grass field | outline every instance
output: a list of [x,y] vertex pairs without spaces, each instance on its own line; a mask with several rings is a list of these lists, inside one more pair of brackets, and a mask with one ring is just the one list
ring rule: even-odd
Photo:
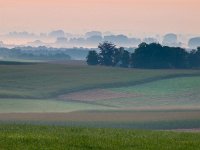
[[109,107],[98,105],[94,105],[89,103],[69,102],[60,101],[44,99],[0,99],[0,113],[25,113],[30,112],[35,113],[39,113],[58,112],[68,112],[86,110],[104,110],[109,109]]
[[1,130],[0,139],[0,149],[31,150],[57,149],[62,150],[66,149],[75,150],[79,150],[94,149],[98,150],[102,149],[113,150],[121,149],[148,150],[186,150],[198,150],[200,147],[200,133],[183,133],[179,132],[159,131],[150,131],[138,130],[136,131],[132,130],[110,129],[88,128],[73,128],[54,126],[44,126],[22,125],[0,125],[0,132]]
[[57,97],[58,95],[68,93],[74,91],[89,89],[111,87],[119,87],[129,85],[133,85],[138,83],[143,82],[154,80],[165,77],[177,76],[181,76],[195,74],[200,74],[200,71],[194,70],[145,70],[123,69],[117,68],[99,67],[77,66],[68,65],[62,64],[52,64],[38,63],[40,64],[26,65],[0,65],[0,97],[3,98],[48,98]]
[[[47,122],[48,124],[51,122],[65,124],[81,124],[101,127],[124,127],[133,128],[138,126],[141,122],[145,122],[145,126],[152,128],[160,128],[156,122],[162,121],[161,125],[166,121],[173,121],[176,127],[186,128],[200,127],[199,120],[200,100],[200,94],[199,90],[200,82],[200,70],[153,70],[129,69],[102,67],[94,67],[83,65],[73,65],[70,63],[56,63],[53,62],[49,63],[38,63],[4,64],[0,65],[0,121],[17,121],[15,122],[32,121]],[[180,121],[185,122],[187,126],[180,126]],[[190,119],[195,125],[187,123]]]
[[[145,107],[175,107],[173,108],[181,107],[185,108],[190,107],[198,108],[200,102],[199,100],[200,96],[198,87],[200,86],[200,70],[150,70],[128,69],[101,67],[92,67],[80,65],[45,63],[27,64],[20,63],[20,65],[8,64],[10,65],[0,65],[0,113],[18,112],[64,112],[88,110],[96,110],[129,109],[143,107],[143,109],[148,109]],[[76,92],[80,92],[78,98],[84,98],[83,90],[89,90],[85,95],[86,101],[88,97],[91,100],[86,102],[81,100],[75,101],[68,96],[67,99],[59,99],[59,96],[68,95],[73,92],[77,98]],[[103,93],[101,91],[98,95],[95,90],[90,96],[90,89],[101,89],[105,89]],[[109,99],[106,99],[108,95],[110,95]]]
[[108,100],[100,101],[98,103],[124,108],[130,107],[153,107],[157,106],[162,108],[166,107],[167,108],[172,107],[176,108],[177,107],[195,107],[200,106],[200,77],[180,77],[178,78],[177,78],[161,80],[149,83],[127,87],[115,88],[107,89],[115,92],[119,92],[124,93],[133,94],[137,95],[137,97],[129,98],[124,98]]

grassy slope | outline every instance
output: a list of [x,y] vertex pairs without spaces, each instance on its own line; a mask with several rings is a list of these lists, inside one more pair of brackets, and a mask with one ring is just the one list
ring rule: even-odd
[[135,98],[130,98],[116,99],[101,101],[97,103],[104,104],[105,104],[122,108],[132,107],[136,107],[155,106],[167,107],[174,106],[172,107],[189,106],[200,106],[200,89],[199,91],[200,83],[200,77],[178,77],[180,78],[167,79],[139,85],[127,87],[115,88],[107,89],[109,90],[117,92],[131,93],[139,95],[139,96]]
[[39,99],[57,97],[58,95],[73,91],[75,91],[90,88],[114,87],[119,86],[141,82],[147,79],[156,78],[160,78],[164,76],[179,74],[187,74],[200,73],[200,71],[190,70],[143,70],[125,69],[113,68],[99,67],[77,66],[72,66],[57,64],[37,64],[33,65],[0,65],[0,98],[37,98]]
[[0,136],[0,149],[8,149],[23,150],[27,149],[32,150],[57,149],[61,150],[68,149],[72,150],[97,149],[110,149],[115,150],[119,149],[152,150],[158,149],[161,150],[196,150],[200,148],[200,133],[182,133],[178,132],[158,131],[139,131],[129,130],[109,129],[105,129],[71,128],[63,127],[45,126],[13,125],[1,125],[0,128],[1,133]]
[[[109,107],[87,104],[79,102],[74,103],[70,102],[53,101],[61,94],[68,93],[68,92],[92,88],[118,87],[138,84],[161,79],[166,77],[168,78],[179,75],[184,76],[188,74],[200,74],[200,71],[196,70],[152,70],[126,69],[116,68],[100,67],[80,66],[76,65],[54,64],[38,63],[40,64],[12,65],[14,64],[6,65],[0,65],[0,113],[17,112],[68,112],[78,110],[101,110],[110,109]],[[161,105],[166,102],[155,100],[150,93],[139,99],[117,99],[106,101],[102,101],[98,104],[109,105],[116,107],[127,107],[153,105]],[[110,89],[110,90],[127,92],[126,90],[141,92],[142,94],[147,91],[152,92],[154,85],[150,84],[158,84],[158,88],[153,91],[158,98],[161,94],[154,91],[166,92],[166,88],[160,88],[162,85],[166,85],[171,86],[164,80],[151,83],[147,83],[142,85],[125,88]],[[191,82],[184,82],[181,84],[191,85],[193,87],[198,87],[196,80],[199,77],[191,77],[195,80]],[[172,79],[172,83],[181,82],[177,79]],[[193,100],[194,104],[199,104],[199,100]],[[170,104],[177,104],[175,101]],[[175,89],[175,87],[169,87],[170,88]],[[146,87],[147,84],[150,88]]]

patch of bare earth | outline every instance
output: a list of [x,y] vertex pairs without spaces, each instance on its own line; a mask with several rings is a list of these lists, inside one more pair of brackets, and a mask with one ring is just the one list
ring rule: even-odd
[[119,92],[115,92],[107,90],[99,89],[95,89],[97,90],[90,90],[78,92],[71,93],[64,95],[59,96],[60,99],[65,100],[69,100],[84,101],[93,102],[91,101],[106,100],[118,98],[132,98],[140,96],[136,94],[123,93]]

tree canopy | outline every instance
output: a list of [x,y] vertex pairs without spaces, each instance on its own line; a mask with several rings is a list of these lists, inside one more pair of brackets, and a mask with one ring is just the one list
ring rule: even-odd
[[97,65],[99,62],[99,57],[97,52],[95,51],[89,51],[87,58],[87,64],[92,65]]

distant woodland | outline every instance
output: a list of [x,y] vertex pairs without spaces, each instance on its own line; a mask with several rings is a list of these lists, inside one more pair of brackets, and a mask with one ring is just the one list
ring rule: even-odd
[[14,59],[22,59],[39,60],[64,60],[75,59],[80,60],[85,59],[89,51],[89,49],[85,48],[49,48],[42,46],[40,47],[19,47],[8,49],[10,48],[0,48],[0,56],[1,60]]

